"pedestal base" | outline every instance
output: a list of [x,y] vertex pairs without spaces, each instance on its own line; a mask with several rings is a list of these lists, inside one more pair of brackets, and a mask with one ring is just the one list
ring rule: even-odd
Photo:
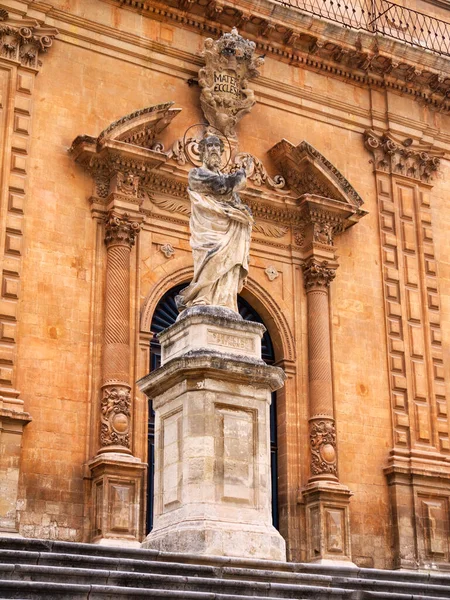
[[286,561],[285,541],[272,525],[270,459],[270,412],[271,392],[282,386],[285,377],[282,369],[267,366],[260,358],[260,344],[263,328],[260,324],[238,321],[208,307],[204,314],[197,308],[160,335],[164,357],[172,356],[167,362],[140,382],[141,390],[152,398],[155,415],[155,499],[154,528],[145,541],[143,547],[167,551]]
[[17,506],[22,440],[24,428],[31,420],[31,416],[27,413],[19,410],[21,401],[17,400],[11,405],[5,400],[0,397],[0,500],[0,536],[7,536],[18,535],[17,522]]
[[286,550],[284,540],[273,526],[258,526],[254,524],[231,523],[233,522],[204,520],[205,521],[192,521],[179,523],[173,526],[158,530],[153,530],[147,537],[141,547],[163,551],[246,558],[264,559],[278,561],[286,561]]
[[307,540],[307,555],[308,561],[321,564],[338,565],[347,564],[352,565],[350,537],[349,508],[349,503],[352,493],[346,486],[329,481],[317,481],[307,485],[303,492],[306,508]]
[[88,465],[92,475],[91,502],[91,529],[88,541],[102,545],[124,547],[139,547],[142,534],[143,479],[146,472],[146,465],[133,456],[111,452],[98,455]]

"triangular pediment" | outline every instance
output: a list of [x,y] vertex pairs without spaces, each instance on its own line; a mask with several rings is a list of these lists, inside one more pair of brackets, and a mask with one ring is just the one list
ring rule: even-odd
[[357,208],[363,204],[363,200],[347,180],[332,163],[325,158],[322,154],[307,142],[303,141],[295,147],[289,140],[283,139],[271,149],[269,153],[289,185],[300,196],[307,194],[313,194],[347,204]]

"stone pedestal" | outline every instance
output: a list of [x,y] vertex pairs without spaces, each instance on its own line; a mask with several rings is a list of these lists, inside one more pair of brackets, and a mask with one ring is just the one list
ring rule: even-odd
[[307,549],[308,561],[324,564],[337,564],[353,565],[351,558],[350,528],[349,519],[349,503],[352,492],[345,486],[337,482],[325,481],[317,481],[308,484],[303,491],[303,496],[306,506],[306,515],[307,531],[309,532]]
[[14,404],[5,399],[0,397],[0,537],[18,535],[17,522],[17,504],[22,442],[24,427],[31,421],[31,417],[28,413],[17,409],[21,408],[21,401],[15,400]]
[[272,525],[271,500],[269,411],[271,399],[271,392],[282,387],[285,377],[281,369],[268,366],[261,360],[261,338],[265,328],[261,324],[243,321],[234,311],[217,307],[194,307],[185,311],[176,323],[161,334],[162,366],[139,382],[140,389],[152,398],[156,421],[155,442],[156,463],[154,528],[144,542],[143,547],[167,551],[279,560],[286,560],[285,541]]

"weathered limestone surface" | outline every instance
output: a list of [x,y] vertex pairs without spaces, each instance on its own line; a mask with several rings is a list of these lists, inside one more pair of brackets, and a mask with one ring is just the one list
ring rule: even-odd
[[[270,432],[269,413],[271,393],[283,385],[285,377],[282,369],[267,366],[261,359],[261,337],[265,328],[260,324],[246,322],[232,310],[213,306],[192,307],[184,311],[176,324],[165,330],[161,336],[163,355],[162,366],[139,382],[140,389],[152,398],[156,417],[155,445],[156,455],[154,528],[144,542],[143,547],[175,552],[189,551],[200,554],[286,560],[285,541],[272,525],[270,463]],[[179,337],[184,337],[184,345],[176,344]],[[203,337],[198,335],[199,329],[207,332]]]

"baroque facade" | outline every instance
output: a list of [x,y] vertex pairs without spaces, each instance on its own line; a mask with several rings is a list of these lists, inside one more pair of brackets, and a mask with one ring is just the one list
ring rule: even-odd
[[[146,537],[152,505],[151,407],[135,383],[156,365],[155,314],[170,324],[170,297],[194,275],[189,239],[188,171],[196,159],[196,132],[205,120],[227,135],[228,169],[238,169],[250,154],[254,160],[243,197],[255,215],[250,270],[240,303],[267,327],[271,362],[285,371],[286,383],[277,393],[272,416],[276,521],[290,561],[347,560],[365,568],[450,568],[450,442],[449,438],[450,352],[450,183],[449,51],[428,38],[416,40],[398,26],[399,9],[384,19],[382,29],[361,27],[376,3],[362,3],[350,20],[303,11],[272,0],[141,0],[3,0],[0,4],[1,261],[0,340],[0,529],[1,535],[138,546]],[[239,106],[234,112],[213,103],[208,69],[214,49],[224,34],[254,42],[254,56],[241,89],[233,78],[218,80],[219,91],[236,96]],[[442,32],[450,9],[445,0],[416,0],[414,9]]]

